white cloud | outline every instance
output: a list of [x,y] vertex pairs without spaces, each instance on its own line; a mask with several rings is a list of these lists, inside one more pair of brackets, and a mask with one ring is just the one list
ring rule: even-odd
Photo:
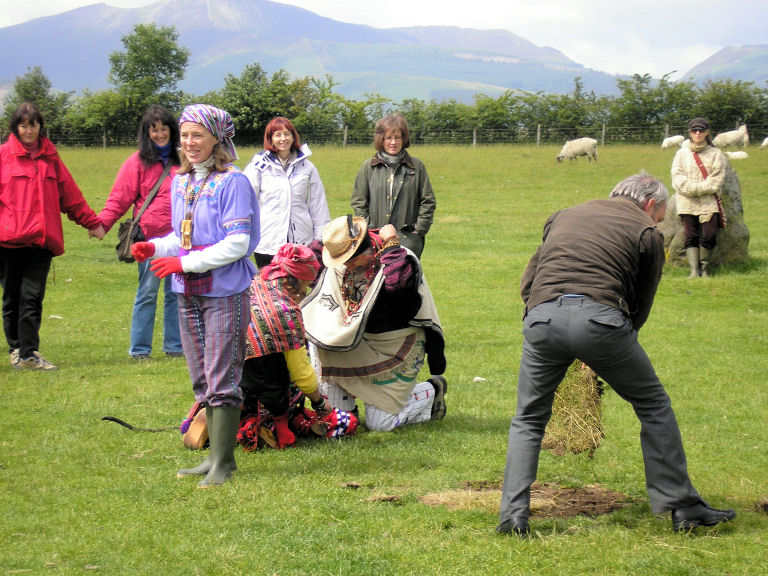
[[[722,48],[731,45],[768,44],[768,3],[763,0],[743,0],[730,4],[717,0],[625,0],[520,0],[504,2],[497,0],[475,0],[449,3],[445,0],[388,0],[381,2],[358,0],[278,0],[337,20],[383,28],[434,25],[449,25],[481,29],[505,29],[537,45],[556,48],[581,65],[597,70],[620,74],[649,73],[656,78],[676,70],[675,79]],[[95,2],[90,0],[0,0],[0,27],[37,17],[58,13]],[[108,5],[123,7],[147,5],[161,0],[105,0]]]

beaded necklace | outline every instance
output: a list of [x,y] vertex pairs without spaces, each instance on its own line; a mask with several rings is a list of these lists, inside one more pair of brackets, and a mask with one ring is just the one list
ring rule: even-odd
[[358,311],[372,280],[375,276],[379,263],[379,257],[377,253],[372,259],[363,276],[353,271],[346,270],[343,274],[341,285],[341,292],[348,315],[353,315]]
[[182,221],[180,228],[182,239],[182,243],[181,247],[186,250],[191,250],[192,246],[191,240],[192,230],[192,215],[195,205],[200,193],[203,189],[212,171],[209,171],[203,179],[201,183],[195,185],[190,194],[190,184],[192,181],[192,174],[189,175],[184,193],[185,205],[186,212],[185,217]]

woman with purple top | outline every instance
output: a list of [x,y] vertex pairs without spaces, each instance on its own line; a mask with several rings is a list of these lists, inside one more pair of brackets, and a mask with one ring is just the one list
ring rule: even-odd
[[150,268],[160,279],[173,274],[173,291],[177,293],[182,344],[192,381],[196,401],[205,406],[210,446],[209,456],[199,466],[178,470],[178,477],[204,475],[198,486],[203,488],[224,483],[236,470],[234,451],[243,397],[240,387],[250,312],[248,289],[257,267],[248,259],[259,240],[259,220],[258,205],[249,181],[232,162],[237,157],[233,143],[234,125],[229,113],[209,105],[195,104],[185,108],[180,118],[181,166],[171,188],[172,231],[169,235],[132,245],[132,253],[139,262],[153,257]]

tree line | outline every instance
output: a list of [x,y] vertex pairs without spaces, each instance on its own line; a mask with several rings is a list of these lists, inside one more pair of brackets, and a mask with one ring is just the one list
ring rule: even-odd
[[292,78],[285,69],[269,74],[257,63],[248,64],[239,75],[227,74],[221,89],[199,95],[187,94],[178,88],[188,65],[190,51],[179,45],[176,27],[138,24],[122,38],[123,50],[111,53],[108,81],[112,88],[97,91],[85,90],[81,93],[56,91],[42,69],[37,65],[18,78],[5,98],[1,132],[6,133],[10,115],[20,101],[35,101],[44,116],[48,133],[56,141],[67,143],[69,137],[82,145],[133,145],[138,122],[148,105],[159,103],[178,114],[187,103],[204,102],[225,109],[234,117],[237,144],[260,144],[266,124],[276,115],[290,118],[302,136],[315,142],[370,143],[375,121],[387,112],[401,112],[407,117],[415,142],[523,142],[556,143],[579,136],[605,137],[606,126],[612,127],[611,141],[656,142],[669,133],[685,133],[686,120],[697,115],[708,118],[714,132],[733,129],[742,123],[768,128],[768,88],[750,82],[726,79],[697,84],[691,80],[671,81],[668,75],[656,81],[647,74],[617,79],[618,95],[602,96],[584,90],[581,78],[575,76],[573,90],[565,95],[509,90],[497,96],[477,94],[472,105],[451,99],[441,101],[412,99],[396,102],[377,94],[366,94],[361,100],[352,100],[334,91],[337,85],[332,76]]

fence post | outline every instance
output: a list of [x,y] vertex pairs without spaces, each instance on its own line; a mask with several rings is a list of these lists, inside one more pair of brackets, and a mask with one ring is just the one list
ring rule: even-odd
[[473,133],[472,144],[473,148],[475,148],[477,143],[477,129],[475,128],[473,128]]
[[104,149],[106,149],[106,141],[107,143],[106,131],[107,130],[103,129],[102,136],[102,144]]
[[668,138],[669,136],[669,124],[667,123],[665,124],[664,133],[664,139]]
[[606,125],[604,122],[602,125],[602,129],[601,146],[604,146],[605,144],[606,129]]
[[348,133],[348,128],[345,124],[343,131],[343,140],[342,147],[345,148],[347,143]]
[[536,143],[537,147],[541,145],[541,125],[540,122],[537,126],[536,139]]

